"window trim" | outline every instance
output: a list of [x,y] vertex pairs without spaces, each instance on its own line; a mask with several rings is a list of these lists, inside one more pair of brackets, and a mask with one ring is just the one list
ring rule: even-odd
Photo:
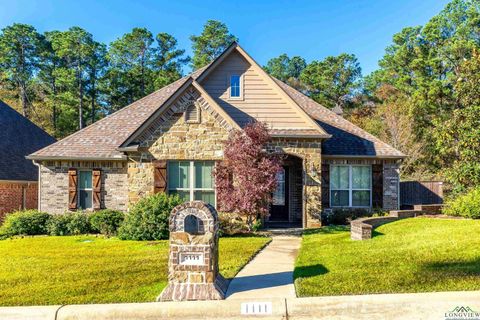
[[[80,169],[82,170],[78,170],[77,191],[78,195],[77,196],[77,208],[83,210],[93,210],[93,170],[87,169]],[[91,198],[92,200],[91,205],[90,207],[82,208],[80,205],[80,191],[90,191],[91,193]],[[83,188],[83,190],[80,186],[80,180],[81,172],[90,172],[92,181],[91,182],[92,187],[90,188]]]
[[[331,208],[372,208],[372,192],[373,194],[372,165],[370,164],[330,164],[329,169],[329,175],[331,175],[332,169],[333,166],[342,167],[349,167],[349,185],[348,189],[332,189],[331,176],[329,182],[329,202]],[[365,189],[353,188],[352,171],[352,167],[370,167],[370,189]],[[334,206],[332,200],[332,191],[349,191],[349,206]],[[370,193],[369,206],[353,206],[353,191],[369,191]]]
[[[229,73],[227,77],[228,93],[228,99],[231,100],[244,100],[244,75],[239,73],[235,73],[231,72],[233,73]],[[232,96],[231,93],[231,80],[232,76],[239,76],[239,96]]]
[[[188,188],[177,188],[171,189],[169,184],[167,183],[168,187],[167,190],[169,194],[172,191],[178,191],[189,192],[189,201],[193,201],[195,198],[195,191],[214,191],[214,207],[217,208],[217,195],[215,183],[213,188],[196,188],[195,185],[196,181],[195,168],[195,162],[212,162],[215,167],[215,160],[168,160],[169,163],[174,162],[189,162],[189,172],[190,178],[188,182]],[[170,175],[171,165],[167,165],[167,182]],[[213,179],[213,174],[212,177]]]

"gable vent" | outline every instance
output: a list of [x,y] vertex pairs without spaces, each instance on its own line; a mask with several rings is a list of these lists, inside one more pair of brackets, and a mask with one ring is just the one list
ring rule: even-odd
[[196,103],[189,103],[186,108],[185,113],[185,121],[188,123],[199,123],[200,121],[200,109],[197,105]]

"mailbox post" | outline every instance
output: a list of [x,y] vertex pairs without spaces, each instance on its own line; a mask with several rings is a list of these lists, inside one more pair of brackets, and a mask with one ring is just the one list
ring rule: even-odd
[[170,245],[168,273],[168,285],[156,300],[158,301],[210,300],[224,299],[227,286],[226,280],[220,275],[218,267],[218,214],[212,206],[202,201],[191,201],[180,205],[174,208],[171,213],[169,222],[170,234]]

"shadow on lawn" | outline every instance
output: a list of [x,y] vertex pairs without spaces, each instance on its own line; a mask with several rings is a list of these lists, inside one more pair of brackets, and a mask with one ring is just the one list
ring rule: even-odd
[[460,278],[466,276],[480,276],[480,257],[472,260],[460,261],[447,261],[427,263],[422,266],[422,269],[425,271],[434,273],[440,276],[447,276],[451,277]]
[[326,267],[321,264],[314,264],[316,265],[303,266],[299,266],[295,267],[293,275],[294,279],[301,278],[307,278],[325,274],[329,272],[329,271]]
[[380,236],[384,236],[384,233],[382,233],[374,229],[372,233],[372,238],[378,237]]

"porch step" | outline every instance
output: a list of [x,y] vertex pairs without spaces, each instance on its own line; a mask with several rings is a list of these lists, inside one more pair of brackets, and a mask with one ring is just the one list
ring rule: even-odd
[[270,235],[288,235],[297,236],[302,234],[303,232],[303,228],[301,227],[301,223],[297,223],[277,222],[268,222],[265,224],[265,228],[261,231],[264,232]]

